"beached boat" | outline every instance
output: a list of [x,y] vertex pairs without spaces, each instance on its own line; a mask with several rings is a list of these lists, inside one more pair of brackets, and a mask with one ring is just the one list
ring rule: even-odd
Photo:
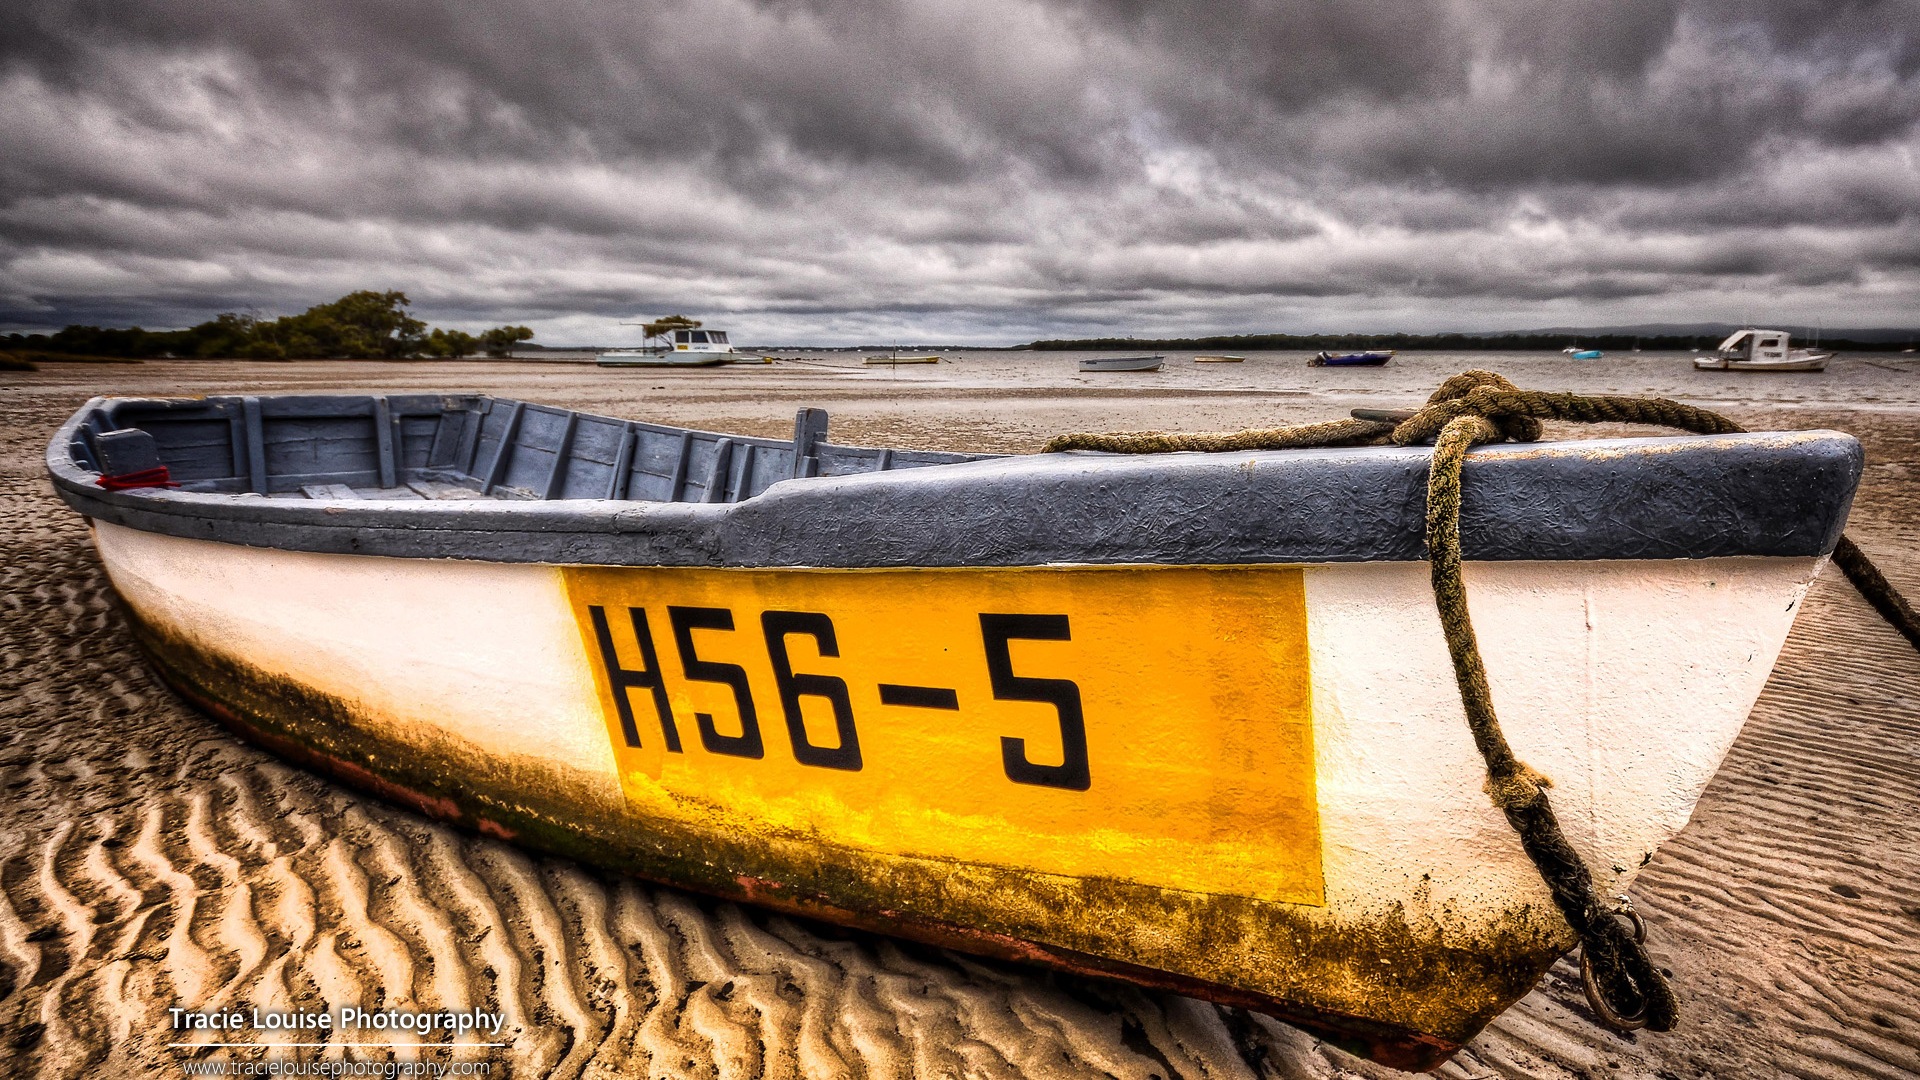
[[1572,349],[1563,351],[1572,359],[1581,360],[1599,359],[1603,357],[1603,350],[1593,349]]
[[1079,362],[1079,369],[1083,371],[1098,372],[1144,372],[1157,371],[1162,367],[1165,358],[1161,355],[1143,356],[1113,357],[1084,359]]
[[887,354],[865,357],[863,362],[868,365],[906,365],[933,364],[941,362],[942,358],[939,354],[901,354],[895,352]]
[[728,331],[700,329],[697,321],[680,319],[673,322],[639,324],[648,327],[648,343],[639,348],[611,350],[601,353],[595,362],[604,367],[704,367],[750,359],[757,362],[759,358],[744,358],[735,352],[729,341]]
[[663,349],[622,349],[603,352],[595,360],[599,366],[617,368],[678,368],[715,366],[730,362],[734,357],[729,353],[703,352],[680,352]]
[[1378,366],[1386,364],[1396,353],[1392,350],[1372,350],[1359,352],[1337,354],[1325,351],[1320,352],[1308,361],[1309,366]]
[[[247,737],[377,794],[494,835],[686,888],[970,951],[1164,987],[1277,1015],[1349,1049],[1407,1068],[1436,1065],[1527,991],[1575,938],[1483,783],[1422,559],[1428,447],[1005,457],[834,445],[821,411],[802,410],[792,440],[720,435],[475,395],[411,395],[93,399],[56,432],[46,459],[56,489],[85,519],[138,640],[169,684]],[[1546,775],[1569,839],[1606,896],[1624,891],[1660,844],[1681,828],[1764,684],[1802,596],[1836,544],[1863,461],[1859,444],[1843,433],[1806,432],[1487,446],[1467,456],[1461,530],[1473,616],[1508,740]]]
[[1237,355],[1206,355],[1193,357],[1195,363],[1243,363],[1246,357]]
[[1823,372],[1833,353],[1805,348],[1792,348],[1789,334],[1785,331],[1748,328],[1735,332],[1717,346],[1713,355],[1696,357],[1693,362],[1697,370],[1769,371],[1781,372]]

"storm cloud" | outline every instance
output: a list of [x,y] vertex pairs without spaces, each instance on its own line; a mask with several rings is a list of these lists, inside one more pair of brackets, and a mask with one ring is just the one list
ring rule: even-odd
[[1867,327],[1920,321],[1920,3],[1497,0],[1208,3],[1204,0],[907,0],[903,2],[512,0],[12,0],[0,46],[0,328],[36,330],[76,322],[181,326],[225,310],[288,313],[357,288],[403,289],[435,323],[468,327],[524,321],[550,343],[630,340],[619,321],[682,310],[734,328],[736,340],[1010,342],[1085,333],[1464,329],[1753,318]]

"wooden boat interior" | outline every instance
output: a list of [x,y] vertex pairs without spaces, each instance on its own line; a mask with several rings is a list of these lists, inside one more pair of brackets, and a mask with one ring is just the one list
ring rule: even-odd
[[781,480],[924,467],[996,456],[836,445],[826,440],[828,415],[819,409],[801,409],[790,440],[731,435],[614,418],[486,395],[395,394],[204,397],[191,399],[106,399],[93,404],[69,445],[76,464],[111,476],[161,464],[183,491],[259,495],[277,499],[366,500],[544,500],[575,499],[723,503],[749,499]]

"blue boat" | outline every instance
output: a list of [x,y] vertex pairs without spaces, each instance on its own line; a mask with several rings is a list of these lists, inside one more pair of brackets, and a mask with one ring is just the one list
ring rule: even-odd
[[1336,354],[1324,351],[1319,353],[1309,361],[1309,366],[1378,366],[1386,364],[1396,353],[1391,350],[1375,350],[1350,353]]
[[1572,359],[1583,360],[1600,359],[1603,355],[1602,351],[1597,349],[1588,349],[1584,350],[1576,349],[1570,349],[1565,351]]

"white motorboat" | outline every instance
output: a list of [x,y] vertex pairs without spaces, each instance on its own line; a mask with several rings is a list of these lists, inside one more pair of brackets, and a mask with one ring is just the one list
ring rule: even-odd
[[1791,348],[1788,331],[1748,328],[1737,331],[1721,343],[1712,355],[1696,357],[1693,362],[1697,370],[1719,370],[1809,372],[1822,372],[1833,353],[1805,348]]
[[709,366],[737,361],[738,357],[728,339],[728,331],[701,328],[696,320],[676,319],[644,324],[647,330],[647,343],[639,348],[611,350],[600,354],[596,363],[608,367],[680,367]]

